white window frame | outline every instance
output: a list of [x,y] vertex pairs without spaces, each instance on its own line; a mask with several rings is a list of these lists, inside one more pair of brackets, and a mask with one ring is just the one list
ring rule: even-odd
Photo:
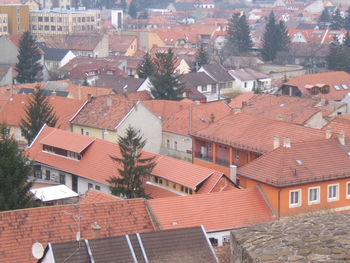
[[[302,190],[300,189],[292,189],[294,190],[290,190],[289,193],[289,208],[300,207],[302,203]],[[298,199],[298,203],[294,204],[291,203],[292,199],[291,201],[292,197],[291,199],[292,192],[298,192],[299,194]]]
[[[308,190],[308,204],[310,205],[315,204],[319,204],[320,202],[320,186],[316,186],[314,187],[309,187]],[[316,197],[317,199],[313,201],[311,199],[310,201],[311,194],[310,196],[310,191],[314,189],[318,190],[317,191],[317,195]]]
[[346,183],[346,198],[349,199],[350,199],[350,192],[348,191],[350,183],[350,181],[349,181],[347,182]]
[[[328,202],[337,201],[339,200],[339,183],[335,183],[337,184],[331,184],[327,185],[327,198]],[[330,191],[330,187],[333,187],[331,186],[336,186],[337,191],[336,192],[336,197],[332,197],[332,198],[329,197]]]

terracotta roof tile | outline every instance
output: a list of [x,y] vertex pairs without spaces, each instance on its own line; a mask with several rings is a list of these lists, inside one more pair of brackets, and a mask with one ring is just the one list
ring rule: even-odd
[[145,183],[143,186],[144,189],[147,195],[151,197],[152,199],[170,197],[178,196],[181,195],[174,192],[158,186],[154,184]]
[[132,42],[136,40],[137,38],[136,36],[126,35],[116,35],[112,34],[114,35],[109,35],[109,47],[110,51],[115,52],[119,52],[124,54],[128,49],[132,43]]
[[233,190],[216,193],[204,194],[156,199],[148,201],[152,209],[163,229],[168,229],[179,228],[203,225],[208,232],[232,229],[255,224],[272,221],[274,220],[270,211],[259,192],[256,188],[242,190]]
[[[296,77],[291,79],[287,82],[282,85],[287,86],[297,86],[304,96],[311,96],[324,98],[330,100],[341,100],[349,93],[350,89],[350,74],[342,71],[336,72],[328,72],[313,74],[309,74]],[[320,93],[317,95],[311,95],[305,86],[309,85],[313,86],[318,84],[330,85],[329,93],[325,94]],[[347,89],[342,89],[342,84],[347,85]],[[338,90],[333,86],[338,86],[340,90]]]
[[350,119],[339,117],[340,118],[335,118],[331,121],[324,127],[323,126],[323,130],[325,130],[328,128],[330,128],[332,133],[338,134],[341,132],[345,132],[345,134],[348,138],[350,135]]
[[103,193],[103,192],[92,189],[88,189],[90,190],[86,191],[82,198],[79,201],[80,204],[85,203],[93,203],[102,202],[115,201],[117,200],[122,201],[123,199],[114,195]]
[[208,127],[193,133],[193,136],[207,140],[233,146],[234,147],[259,153],[264,153],[273,150],[273,137],[278,135],[281,141],[286,137],[291,138],[291,143],[305,141],[316,140],[324,137],[324,132],[320,130],[305,127],[290,123],[268,119],[263,117],[245,114],[243,113],[234,113],[212,124]]
[[93,34],[83,34],[85,35],[73,34],[75,35],[57,36],[41,36],[40,42],[42,40],[48,48],[57,48],[61,49],[78,50],[88,50],[86,51],[94,50],[103,37],[103,35]]
[[350,177],[350,155],[349,157],[350,147],[349,142],[346,142],[346,145],[342,145],[335,139],[324,139],[315,141],[295,143],[288,148],[284,147],[280,147],[256,159],[242,167],[238,168],[238,175],[250,178],[262,182],[279,187],[294,185],[298,185],[339,178],[345,178]]
[[76,233],[80,230],[81,239],[94,238],[94,231],[91,226],[96,222],[101,228],[98,234],[101,237],[106,237],[141,232],[153,231],[154,228],[145,206],[145,201],[142,199],[134,199],[132,200],[79,204],[74,205],[52,206],[3,212],[0,213],[1,236],[0,234],[1,254],[2,262],[37,262],[31,254],[31,247],[34,242],[41,242],[45,247],[48,242],[62,242],[71,241],[76,239]]

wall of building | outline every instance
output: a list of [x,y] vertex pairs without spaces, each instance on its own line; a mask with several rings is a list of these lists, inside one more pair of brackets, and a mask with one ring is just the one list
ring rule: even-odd
[[9,34],[16,34],[23,33],[30,30],[29,23],[29,7],[25,5],[0,5],[0,13],[4,13],[7,14],[8,18],[8,30]]
[[96,57],[105,57],[109,56],[109,41],[107,35],[104,35],[100,42],[98,43],[93,52],[93,56]]
[[160,153],[160,150],[162,142],[162,124],[160,119],[150,111],[146,107],[139,102],[127,115],[125,119],[119,124],[117,128],[117,132],[118,136],[124,136],[127,128],[132,127],[136,129],[136,130],[140,130],[141,136],[142,134],[143,139],[146,139],[146,144],[143,150],[155,153]]
[[85,135],[90,136],[97,138],[102,139],[113,142],[116,142],[117,140],[117,135],[116,131],[106,130],[98,128],[91,127],[80,125],[78,125],[72,124],[71,127],[72,132]]
[[122,55],[129,56],[133,56],[136,51],[138,50],[137,39],[138,38],[135,38],[130,45],[125,53],[125,54]]
[[308,120],[305,122],[304,126],[313,128],[320,129],[325,125],[327,124],[327,122],[323,117],[323,113],[320,111],[315,114]]
[[213,238],[217,239],[218,243],[218,246],[223,246],[224,240],[225,239],[227,243],[230,237],[230,231],[219,231],[217,232],[207,232],[207,235],[209,239]]
[[9,34],[8,33],[8,15],[6,14],[0,13],[0,36],[5,35]]
[[186,136],[169,132],[162,131],[162,135],[163,139],[162,140],[161,154],[188,161],[192,161],[192,140],[190,136]]
[[0,78],[0,86],[5,86],[12,85],[13,83],[12,71],[12,67],[9,68],[9,69],[2,78],[1,80]]

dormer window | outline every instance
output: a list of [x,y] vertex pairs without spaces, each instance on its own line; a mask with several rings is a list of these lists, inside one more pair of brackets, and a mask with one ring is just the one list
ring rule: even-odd
[[81,158],[81,154],[67,150],[51,146],[43,144],[43,151],[44,151],[58,155],[60,155],[71,159],[80,160]]

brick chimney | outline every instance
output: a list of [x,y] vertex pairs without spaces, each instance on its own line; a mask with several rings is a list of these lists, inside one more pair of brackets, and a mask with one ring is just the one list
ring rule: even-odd
[[291,146],[291,142],[289,137],[285,137],[283,140],[283,147],[288,148],[292,147]]
[[107,97],[107,101],[106,102],[108,107],[111,107],[112,105],[112,99],[111,95],[108,95]]
[[331,128],[326,128],[326,134],[325,132],[326,139],[330,139],[332,135],[331,130]]
[[273,139],[273,149],[275,149],[279,147],[280,145],[279,136],[274,136]]
[[100,236],[100,232],[101,228],[98,224],[97,222],[93,222],[95,223],[91,226],[93,233],[93,238],[99,238]]
[[342,131],[338,134],[338,140],[341,145],[345,145],[345,133],[346,132]]

